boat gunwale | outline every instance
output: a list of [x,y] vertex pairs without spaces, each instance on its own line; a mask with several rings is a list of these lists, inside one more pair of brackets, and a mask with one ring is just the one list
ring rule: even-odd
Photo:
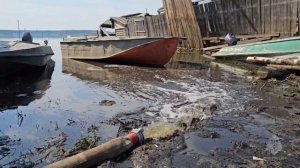
[[260,42],[251,43],[247,44],[244,44],[232,46],[223,47],[221,50],[227,48],[234,48],[247,46],[258,45],[265,44],[276,43],[290,41],[300,40],[300,35],[299,37],[285,38],[281,39],[271,40]]
[[[109,56],[99,58],[91,57],[93,58],[89,57],[80,58],[70,57],[63,57],[65,58],[74,59],[83,60],[87,59],[85,60],[100,60],[110,58],[120,54],[131,50],[135,48],[142,47],[142,46],[150,44],[156,42],[163,40],[170,40],[174,39],[179,40],[180,38],[173,37],[171,38],[155,38],[153,39],[158,39],[150,42],[144,43],[140,45],[138,45],[136,46],[122,51]],[[94,41],[90,41],[88,42],[92,42]],[[82,42],[85,43],[87,42]]]
[[227,59],[235,57],[245,58],[251,56],[259,56],[257,57],[261,56],[268,57],[285,56],[288,55],[299,54],[300,56],[300,54],[297,50],[297,52],[288,52],[268,53],[256,54],[258,53],[249,54],[245,54],[247,55],[239,53],[227,55],[214,55],[211,57],[220,58],[229,58]]
[[[0,58],[4,58],[19,57],[33,57],[46,56],[50,56],[54,55],[54,53],[51,47],[49,46],[42,46],[40,45],[34,48],[30,48],[18,50],[14,50],[8,51],[0,52]],[[41,49],[43,48],[47,48],[52,51],[50,52],[52,53],[42,54],[12,54],[10,53],[21,51],[25,52],[29,52],[30,50],[37,49]]]
[[96,40],[92,40],[78,41],[64,41],[60,42],[61,44],[74,43],[83,43],[92,42],[107,41],[125,41],[138,40],[151,39],[156,40],[171,39],[183,39],[185,38],[175,37],[148,37],[150,38],[146,37],[148,38],[142,37],[144,38],[133,38],[117,39],[118,38],[114,39],[102,39],[100,38]]

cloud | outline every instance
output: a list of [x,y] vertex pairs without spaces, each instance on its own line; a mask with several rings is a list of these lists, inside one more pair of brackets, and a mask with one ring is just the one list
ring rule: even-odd
[[139,12],[145,12],[147,7],[149,13],[156,14],[156,10],[162,5],[162,0],[125,0],[121,1],[111,0],[74,0],[70,1],[62,0],[51,0],[53,1],[45,0],[7,0],[6,2],[1,4],[0,29],[16,29],[17,25],[17,20],[20,20],[22,30],[23,29],[39,29],[46,30],[53,29],[57,30],[70,29],[97,29],[99,24],[111,16],[117,16]]

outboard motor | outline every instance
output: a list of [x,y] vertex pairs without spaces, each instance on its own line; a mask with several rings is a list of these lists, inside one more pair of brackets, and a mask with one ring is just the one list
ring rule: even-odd
[[237,44],[237,40],[236,36],[232,33],[228,33],[225,38],[226,43],[230,46],[238,45]]
[[33,42],[33,38],[30,32],[25,32],[22,37],[22,42],[26,42],[31,43]]

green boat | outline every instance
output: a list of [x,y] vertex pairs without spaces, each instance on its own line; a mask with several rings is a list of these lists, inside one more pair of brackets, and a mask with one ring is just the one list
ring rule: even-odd
[[287,55],[296,53],[300,53],[300,37],[292,37],[294,38],[289,38],[276,40],[272,40],[263,42],[260,42],[242,45],[231,46],[222,48],[220,51],[212,55],[213,57],[220,58],[225,58],[238,57],[240,58],[244,56],[274,56]]

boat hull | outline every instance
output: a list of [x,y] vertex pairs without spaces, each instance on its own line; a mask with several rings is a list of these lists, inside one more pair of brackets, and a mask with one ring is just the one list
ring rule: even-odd
[[[44,70],[47,64],[46,64],[43,66],[37,66],[28,64],[20,63],[16,63],[20,61],[19,60],[16,62],[12,62],[10,59],[9,61],[3,60],[0,59],[0,77],[12,75],[19,74],[21,74],[34,71],[39,71]],[[50,59],[49,59],[48,63],[52,60]]]
[[62,54],[64,58],[78,59],[87,60],[91,60],[104,62],[111,63],[135,65],[163,66],[172,58],[176,51],[178,46],[179,40],[178,38],[142,38],[138,39],[109,40],[90,41],[82,42],[62,42],[61,44]]
[[5,47],[1,48],[0,53],[0,62],[7,63],[7,62],[12,63],[29,65],[34,66],[45,66],[49,60],[50,60],[52,55],[54,55],[53,51],[50,46],[40,46],[39,44],[31,43],[17,42],[13,45],[8,47]]
[[243,45],[232,46],[223,48],[218,52],[212,55],[215,57],[220,58],[224,57],[245,56],[274,56],[291,54],[296,53],[300,53],[300,37],[294,37],[296,38],[291,38],[262,42]]
[[52,55],[54,54],[50,46],[40,46],[39,44],[35,43],[17,42],[19,41],[13,42],[0,41],[0,76],[4,76],[17,73],[22,72],[40,69],[43,69],[47,64],[51,58]]

